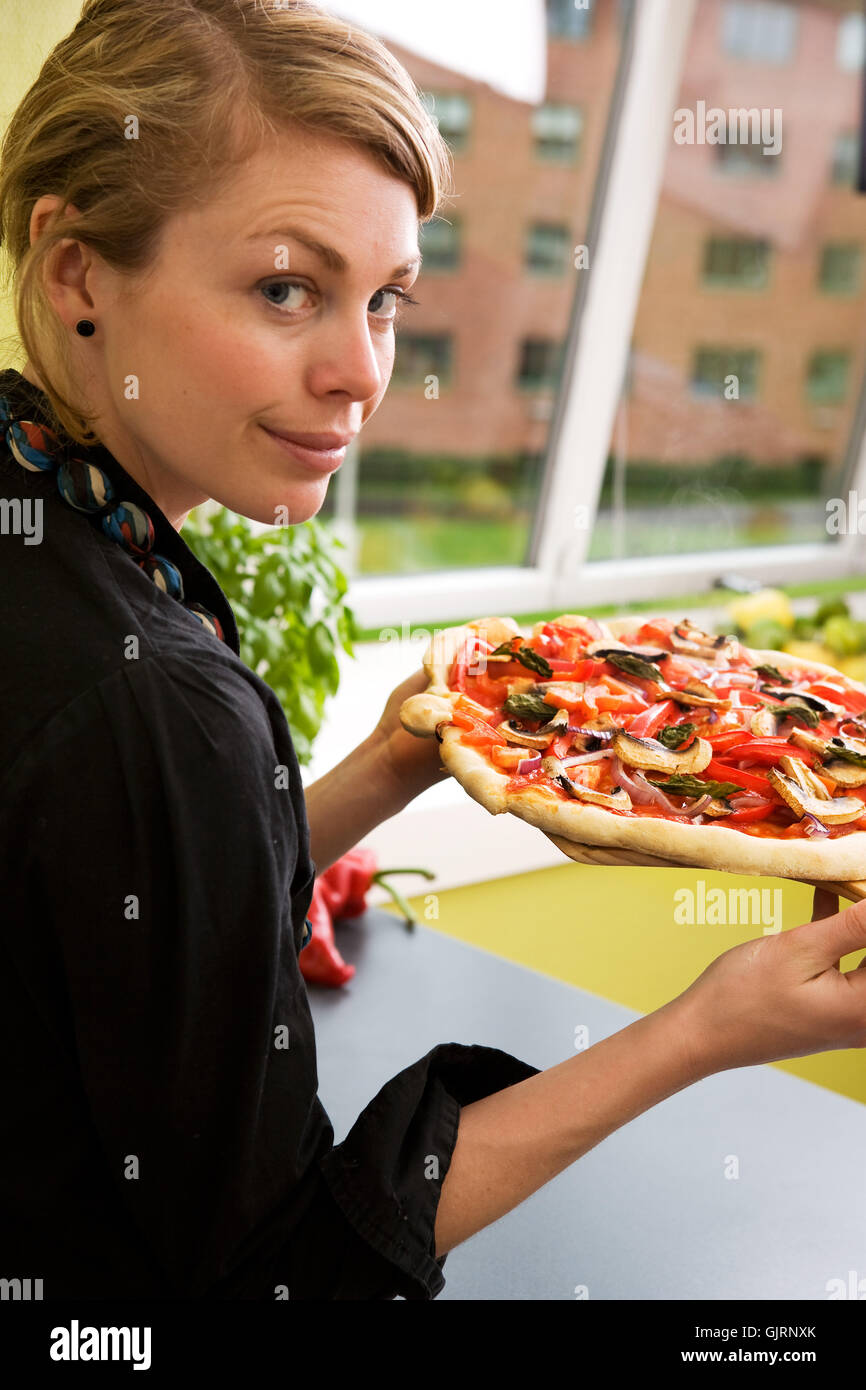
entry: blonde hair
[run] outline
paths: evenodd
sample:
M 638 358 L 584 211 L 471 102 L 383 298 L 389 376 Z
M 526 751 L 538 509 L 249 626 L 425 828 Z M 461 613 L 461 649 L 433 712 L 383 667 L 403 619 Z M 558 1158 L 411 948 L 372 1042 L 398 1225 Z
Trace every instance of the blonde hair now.
M 0 246 L 10 260 L 15 318 L 21 343 L 45 389 L 58 429 L 82 445 L 95 443 L 94 417 L 76 405 L 67 331 L 44 292 L 43 266 L 61 241 L 73 237 L 92 249 L 116 272 L 135 276 L 146 271 L 158 258 L 164 223 L 173 215 L 215 195 L 266 136 L 297 125 L 361 143 L 386 171 L 412 185 L 421 222 L 429 221 L 451 189 L 451 155 L 412 78 L 380 40 L 303 0 L 86 0 L 76 27 L 54 47 L 11 119 L 0 147 Z M 62 200 L 31 247 L 30 220 L 35 200 L 49 192 Z M 137 118 L 137 139 L 124 138 L 131 116 Z M 80 215 L 64 217 L 69 203 Z

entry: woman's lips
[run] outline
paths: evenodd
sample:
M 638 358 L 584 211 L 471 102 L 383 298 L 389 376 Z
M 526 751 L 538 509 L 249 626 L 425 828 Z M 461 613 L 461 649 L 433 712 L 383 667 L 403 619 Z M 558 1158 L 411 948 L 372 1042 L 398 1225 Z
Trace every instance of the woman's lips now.
M 344 461 L 347 445 L 329 448 L 314 448 L 276 434 L 262 425 L 265 432 L 279 446 L 294 458 L 319 472 L 330 473 L 336 470 Z

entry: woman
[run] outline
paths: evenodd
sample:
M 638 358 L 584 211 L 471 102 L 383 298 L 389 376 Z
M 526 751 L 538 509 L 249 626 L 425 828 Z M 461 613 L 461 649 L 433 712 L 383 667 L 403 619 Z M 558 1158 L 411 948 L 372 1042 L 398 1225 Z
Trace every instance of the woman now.
M 396 715 L 403 698 L 426 684 L 419 671 L 394 691 L 374 732 L 304 799 L 291 737 L 275 695 L 238 658 L 237 626 L 224 595 L 178 534 L 190 510 L 209 497 L 258 522 L 302 522 L 317 513 L 346 444 L 379 406 L 392 370 L 395 316 L 418 275 L 417 225 L 435 212 L 447 180 L 447 152 L 406 74 L 380 43 L 305 3 L 266 5 L 240 0 L 89 0 L 75 29 L 52 53 L 9 125 L 0 162 L 0 234 L 13 266 L 16 315 L 28 362 L 0 374 L 0 477 L 6 514 L 23 522 L 2 538 L 4 651 L 15 654 L 2 674 L 3 955 L 0 996 L 6 1062 L 2 1183 L 5 1277 L 42 1278 L 44 1298 L 435 1298 L 448 1250 L 514 1207 L 619 1126 L 677 1090 L 720 1069 L 866 1043 L 866 973 L 841 976 L 833 962 L 866 943 L 866 906 L 727 952 L 678 1000 L 545 1073 L 494 1048 L 445 1042 L 385 1084 L 339 1147 L 318 1096 L 314 1035 L 298 963 L 314 876 L 443 774 L 433 745 L 405 734 Z M 819 894 L 817 916 L 838 905 Z

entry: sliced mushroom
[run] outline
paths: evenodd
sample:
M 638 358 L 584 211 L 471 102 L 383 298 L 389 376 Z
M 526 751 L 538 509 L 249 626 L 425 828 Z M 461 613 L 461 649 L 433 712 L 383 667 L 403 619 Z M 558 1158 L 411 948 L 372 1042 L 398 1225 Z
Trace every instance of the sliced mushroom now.
M 846 787 L 856 787 L 866 784 L 866 768 L 840 760 L 833 760 L 824 764 L 823 769 L 831 779 L 841 786 Z
M 713 707 L 719 709 L 731 708 L 732 700 L 720 698 L 714 690 L 704 682 L 696 680 L 690 682 L 683 690 L 668 689 L 664 692 L 667 698 L 684 705 Z
M 636 737 L 620 729 L 613 737 L 612 746 L 616 754 L 625 765 L 644 770 L 651 769 L 669 772 L 698 773 L 707 767 L 713 756 L 712 744 L 698 736 L 687 749 L 682 751 L 670 750 L 655 739 Z
M 816 796 L 822 800 L 831 800 L 831 795 L 826 786 L 801 759 L 786 755 L 780 758 L 778 766 L 796 781 L 808 795 Z
M 750 724 L 751 733 L 757 737 L 774 737 L 777 731 L 776 718 L 772 710 L 765 706 L 753 714 Z
M 557 757 L 550 756 L 543 759 L 541 765 L 543 771 L 574 799 L 616 810 L 630 810 L 632 806 L 631 798 L 624 788 L 617 786 L 612 793 L 604 793 L 592 790 L 580 783 L 572 781 L 561 761 Z
M 827 740 L 821 736 L 814 733 L 807 729 L 798 729 L 793 729 L 789 737 L 789 741 L 809 751 L 823 756 L 827 748 Z
M 673 628 L 671 634 L 671 643 L 675 652 L 686 655 L 691 655 L 712 661 L 719 657 L 727 659 L 735 659 L 739 653 L 739 643 L 733 636 L 724 634 L 716 636 L 704 632 L 689 620 L 685 619 Z
M 540 730 L 536 733 L 532 733 L 515 725 L 512 720 L 504 720 L 498 726 L 500 732 L 507 742 L 524 746 L 533 749 L 542 750 L 547 747 L 551 740 L 550 734 Z
M 725 801 L 716 799 L 711 799 L 709 803 L 704 809 L 702 814 L 713 818 L 726 816 L 733 813 L 734 808 Z
M 863 817 L 866 812 L 866 807 L 860 798 L 846 797 L 840 798 L 834 797 L 827 800 L 807 794 L 801 785 L 791 777 L 775 768 L 769 768 L 767 776 L 770 783 L 800 818 L 808 814 L 815 816 L 822 823 L 828 825 L 846 823 Z

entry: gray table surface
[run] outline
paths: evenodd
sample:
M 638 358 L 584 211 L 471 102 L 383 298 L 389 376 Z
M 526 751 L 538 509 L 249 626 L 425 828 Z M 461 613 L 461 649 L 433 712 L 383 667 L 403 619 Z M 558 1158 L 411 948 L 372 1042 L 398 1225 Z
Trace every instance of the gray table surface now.
M 670 1098 L 614 1134 L 517 1208 L 449 1253 L 441 1299 L 538 1300 L 828 1299 L 828 1280 L 866 1279 L 866 1106 L 767 1066 L 718 1074 Z M 320 1094 L 339 1142 L 383 1083 L 439 1043 L 453 1041 L 495 1046 L 543 1070 L 574 1054 L 575 1028 L 584 1024 L 593 1043 L 640 1017 L 632 1011 L 419 925 L 411 934 L 394 915 L 372 908 L 363 918 L 337 926 L 337 945 L 357 974 L 347 986 L 335 991 L 314 986 L 308 991 L 317 1039 Z

